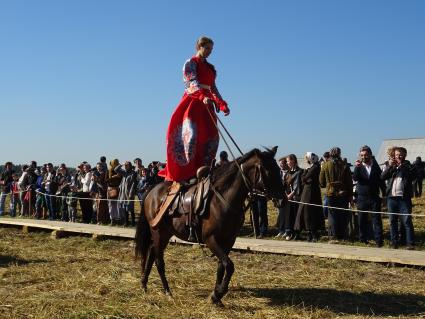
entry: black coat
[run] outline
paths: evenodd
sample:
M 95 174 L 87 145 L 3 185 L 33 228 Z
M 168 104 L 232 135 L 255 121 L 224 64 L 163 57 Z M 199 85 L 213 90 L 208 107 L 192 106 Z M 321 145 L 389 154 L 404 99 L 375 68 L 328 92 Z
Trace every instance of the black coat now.
M 380 189 L 384 195 L 385 193 L 385 182 L 381 179 L 381 175 L 382 171 L 377 162 L 373 159 L 370 175 L 368 177 L 366 169 L 363 165 L 354 168 L 353 176 L 353 180 L 357 182 L 356 188 L 356 192 L 358 196 L 365 197 L 378 197 Z
M 300 201 L 302 190 L 301 176 L 303 172 L 302 168 L 297 167 L 297 168 L 293 170 L 289 170 L 286 175 L 285 180 L 284 187 L 287 194 L 294 192 L 294 196 L 292 199 L 295 201 Z M 293 230 L 295 221 L 298 208 L 298 203 L 287 202 L 283 208 L 284 212 L 285 220 L 285 228 Z
M 424 177 L 425 171 L 425 167 L 424 162 L 416 160 L 413 164 L 414 169 L 415 171 L 416 179 L 418 180 L 422 180 Z
M 300 202 L 322 205 L 321 191 L 319 183 L 320 165 L 319 163 L 315 163 L 309 168 L 305 170 L 301 176 L 301 179 L 303 187 Z M 324 217 L 322 207 L 299 204 L 294 229 L 299 231 L 303 230 L 316 231 L 324 228 Z

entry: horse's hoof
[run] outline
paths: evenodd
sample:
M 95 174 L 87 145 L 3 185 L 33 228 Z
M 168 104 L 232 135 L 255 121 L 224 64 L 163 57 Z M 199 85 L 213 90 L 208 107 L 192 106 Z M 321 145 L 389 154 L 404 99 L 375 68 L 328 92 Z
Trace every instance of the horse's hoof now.
M 211 303 L 218 307 L 224 307 L 224 305 L 220 299 L 216 296 L 214 292 L 210 295 L 210 299 Z
M 173 296 L 170 290 L 165 290 L 164 292 L 167 297 L 171 299 L 173 299 Z

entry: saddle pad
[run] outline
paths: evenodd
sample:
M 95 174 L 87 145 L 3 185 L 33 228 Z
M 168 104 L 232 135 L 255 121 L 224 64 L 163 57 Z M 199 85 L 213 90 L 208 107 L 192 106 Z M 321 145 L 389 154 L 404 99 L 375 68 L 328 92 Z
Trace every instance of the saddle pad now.
M 171 204 L 178 194 L 180 190 L 181 185 L 179 183 L 173 182 L 173 184 L 171 185 L 166 198 L 164 202 L 161 205 L 154 219 L 150 221 L 150 225 L 153 229 L 157 228 L 157 227 L 159 223 L 162 219 L 165 213 L 168 209 Z

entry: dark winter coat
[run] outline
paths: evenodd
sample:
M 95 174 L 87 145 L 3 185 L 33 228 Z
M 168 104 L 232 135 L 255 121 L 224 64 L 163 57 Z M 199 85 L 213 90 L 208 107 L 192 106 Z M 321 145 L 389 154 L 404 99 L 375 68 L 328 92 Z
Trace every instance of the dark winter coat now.
M 373 197 L 375 198 L 379 196 L 380 189 L 384 195 L 385 191 L 385 184 L 381 178 L 382 171 L 375 159 L 373 159 L 370 175 L 368 177 L 366 169 L 363 165 L 354 168 L 353 176 L 353 180 L 357 182 L 356 188 L 356 192 L 358 196 L 363 197 Z
M 295 201 L 300 201 L 301 197 L 302 189 L 301 177 L 303 170 L 298 167 L 293 170 L 289 170 L 286 175 L 285 182 L 284 186 L 287 194 L 294 192 L 294 197 L 291 199 Z M 285 212 L 284 214 L 285 218 L 285 226 L 287 230 L 293 230 L 296 216 L 298 208 L 298 203 L 287 202 L 283 208 Z
M 319 163 L 315 163 L 309 168 L 304 170 L 303 174 L 301 176 L 302 185 L 303 185 L 301 197 L 301 202 L 322 205 L 321 192 L 319 183 L 320 165 Z M 298 208 L 294 229 L 299 231 L 303 230 L 316 231 L 324 228 L 324 218 L 321 206 L 313 206 L 300 204 Z

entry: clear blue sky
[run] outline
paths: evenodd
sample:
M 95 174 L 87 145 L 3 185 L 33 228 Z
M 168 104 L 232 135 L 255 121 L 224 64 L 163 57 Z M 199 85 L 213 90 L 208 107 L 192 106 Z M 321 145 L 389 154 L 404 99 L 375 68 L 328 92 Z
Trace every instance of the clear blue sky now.
M 11 160 L 16 163 L 24 163 L 34 159 L 40 162 L 66 163 L 72 167 L 83 160 L 96 163 L 100 155 L 125 160 L 140 156 L 146 162 L 165 159 L 165 132 L 171 114 L 183 94 L 182 65 L 194 52 L 194 42 L 201 35 L 212 37 L 216 44 L 210 59 L 218 71 L 217 85 L 231 109 L 231 116 L 222 119 L 245 152 L 259 146 L 279 146 L 278 155 L 294 153 L 301 157 L 307 150 L 321 154 L 333 146 L 340 146 L 344 156 L 353 161 L 361 144 L 369 144 L 376 153 L 382 140 L 388 138 L 425 137 L 425 1 L 217 1 L 200 2 L 164 1 L 42 1 L 17 1 L 0 1 L 0 121 L 2 130 L 0 161 Z

